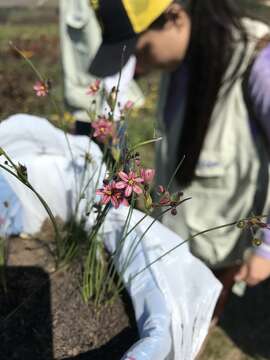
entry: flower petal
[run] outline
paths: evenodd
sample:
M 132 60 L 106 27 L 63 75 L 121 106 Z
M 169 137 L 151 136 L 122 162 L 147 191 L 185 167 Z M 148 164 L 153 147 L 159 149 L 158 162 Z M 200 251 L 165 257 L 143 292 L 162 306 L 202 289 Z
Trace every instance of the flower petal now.
M 123 189 L 127 187 L 127 183 L 123 181 L 120 181 L 115 183 L 115 188 L 118 189 Z
M 137 185 L 134 185 L 133 187 L 133 191 L 138 194 L 140 194 L 144 191 Z
M 127 182 L 129 178 L 129 177 L 125 172 L 121 171 L 118 173 L 118 176 L 123 180 Z
M 117 209 L 118 208 L 120 204 L 118 200 L 115 196 L 112 196 L 111 198 L 111 202 L 115 209 L 116 208 Z
M 104 189 L 97 189 L 96 191 L 96 195 L 103 195 L 104 191 Z
M 132 186 L 128 185 L 125 190 L 125 196 L 128 197 L 132 194 L 132 190 L 133 190 Z
M 121 201 L 121 204 L 125 206 L 129 206 L 129 203 L 127 199 L 125 198 L 124 197 Z
M 137 183 L 141 183 L 144 182 L 144 179 L 139 177 L 136 177 L 135 180 Z
M 102 203 L 104 204 L 108 204 L 110 201 L 111 197 L 107 195 L 104 195 L 102 199 Z

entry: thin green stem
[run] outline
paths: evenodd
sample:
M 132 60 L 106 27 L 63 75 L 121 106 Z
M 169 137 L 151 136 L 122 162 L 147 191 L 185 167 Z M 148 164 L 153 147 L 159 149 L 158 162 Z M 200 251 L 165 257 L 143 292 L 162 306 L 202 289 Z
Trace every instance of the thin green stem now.
M 87 301 L 96 288 L 95 277 L 94 271 L 95 272 L 98 260 L 97 259 L 97 251 L 98 241 L 97 236 L 107 214 L 109 209 L 109 205 L 107 204 L 97 217 L 96 223 L 92 230 L 89 240 L 89 247 L 87 256 L 85 262 L 84 274 L 83 279 L 83 295 L 84 301 Z
M 237 225 L 240 221 L 246 221 L 250 219 L 251 218 L 244 218 L 246 219 L 237 220 L 230 223 L 225 224 L 210 228 L 197 233 L 189 237 L 183 241 L 179 244 L 170 249 L 160 256 L 158 257 L 134 275 L 130 280 L 131 281 L 151 266 L 175 250 L 179 247 L 198 236 L 217 230 L 228 227 Z M 260 215 L 260 218 L 264 218 L 269 216 L 268 215 Z
M 183 157 L 180 161 L 171 177 L 167 186 L 167 190 L 169 191 L 171 185 L 175 177 L 179 170 L 182 165 L 183 162 L 185 158 L 185 156 L 183 156 Z
M 137 248 L 146 234 L 150 229 L 156 221 L 157 221 L 164 216 L 167 212 L 171 211 L 171 207 L 169 207 L 161 212 L 158 216 L 156 216 L 148 226 L 139 239 L 136 243 L 132 244 L 131 248 L 130 248 L 126 258 L 125 262 L 121 271 L 121 274 L 123 274 L 126 270 Z M 177 208 L 179 206 L 190 199 L 191 198 L 186 198 L 177 204 Z
M 10 45 L 30 66 L 39 79 L 40 80 L 43 82 L 45 82 L 45 80 L 42 76 L 40 72 L 38 70 L 34 65 L 32 61 L 27 58 L 23 52 L 10 41 L 9 43 Z
M 123 48 L 122 56 L 121 57 L 120 70 L 119 74 L 118 81 L 116 88 L 116 95 L 112 108 L 112 116 L 114 120 L 115 107 L 116 107 L 119 92 L 121 79 L 122 77 L 122 71 L 124 64 L 124 56 L 126 49 L 125 45 Z
M 19 167 L 15 165 L 11 160 L 8 155 L 4 152 L 3 156 L 4 155 L 12 165 L 13 166 L 16 173 L 15 173 L 5 166 L 1 164 L 0 163 L 0 167 L 9 173 L 16 178 L 33 192 L 37 197 L 45 209 L 53 225 L 55 233 L 56 244 L 57 258 L 59 259 L 61 254 L 60 253 L 60 235 L 56 220 L 50 208 L 47 203 L 43 198 L 33 187 L 26 178 L 26 177 L 19 176 L 17 172 Z
M 157 142 L 162 140 L 162 137 L 159 137 L 159 138 L 148 140 L 141 142 L 135 145 L 130 149 L 128 153 L 128 157 L 138 148 L 149 144 Z

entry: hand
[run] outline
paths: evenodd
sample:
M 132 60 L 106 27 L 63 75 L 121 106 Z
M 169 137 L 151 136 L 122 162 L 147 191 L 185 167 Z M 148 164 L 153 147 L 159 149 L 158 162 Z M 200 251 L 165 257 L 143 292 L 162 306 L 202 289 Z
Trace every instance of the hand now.
M 264 258 L 255 254 L 253 254 L 247 261 L 247 262 L 242 265 L 238 272 L 235 276 L 235 281 L 238 282 L 242 281 L 246 282 L 248 286 L 254 286 L 258 284 L 262 281 L 266 279 L 270 276 L 270 260 Z

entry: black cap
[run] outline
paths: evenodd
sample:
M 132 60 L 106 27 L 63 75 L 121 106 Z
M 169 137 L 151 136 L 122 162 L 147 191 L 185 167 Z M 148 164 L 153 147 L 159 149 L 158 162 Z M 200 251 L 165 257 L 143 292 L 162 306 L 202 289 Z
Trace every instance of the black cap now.
M 125 9 L 121 0 L 100 0 L 98 1 L 94 1 L 96 14 L 102 30 L 102 43 L 90 66 L 89 71 L 92 74 L 98 77 L 105 77 L 116 74 L 127 62 L 130 57 L 135 51 L 137 39 L 137 35 L 133 28 Z

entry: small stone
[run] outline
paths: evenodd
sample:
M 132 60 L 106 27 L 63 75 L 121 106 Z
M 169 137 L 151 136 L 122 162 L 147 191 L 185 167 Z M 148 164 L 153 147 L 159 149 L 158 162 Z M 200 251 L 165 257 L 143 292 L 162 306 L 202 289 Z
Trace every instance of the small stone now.
M 80 352 L 80 351 L 79 347 L 75 347 L 72 351 L 72 355 L 75 356 L 77 356 Z

